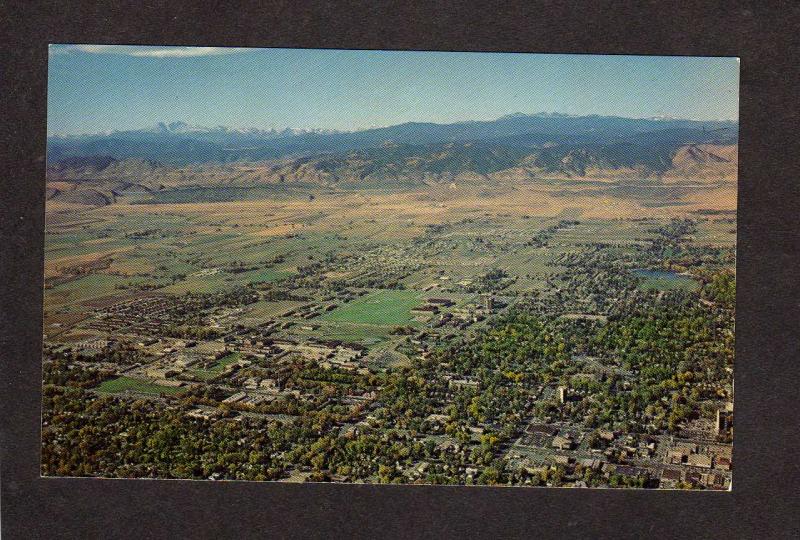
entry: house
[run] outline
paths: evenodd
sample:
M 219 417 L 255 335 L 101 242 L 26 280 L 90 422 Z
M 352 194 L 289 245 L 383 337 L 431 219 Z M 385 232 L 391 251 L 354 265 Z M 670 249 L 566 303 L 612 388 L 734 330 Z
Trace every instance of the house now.
M 554 455 L 556 456 L 553 456 L 553 460 L 556 465 L 560 465 L 565 466 L 569 465 L 570 461 L 570 460 L 569 456 L 558 455 Z
M 615 435 L 614 432 L 607 430 L 599 430 L 598 432 L 599 438 L 607 442 L 611 442 L 615 439 Z
M 451 379 L 448 383 L 448 387 L 451 389 L 462 389 L 469 388 L 476 389 L 478 386 L 478 380 L 460 379 Z
M 430 414 L 425 420 L 432 424 L 438 424 L 443 425 L 449 422 L 450 416 L 442 414 Z
M 563 450 L 568 450 L 572 449 L 573 441 L 569 438 L 560 436 L 556 436 L 552 442 L 552 447 Z

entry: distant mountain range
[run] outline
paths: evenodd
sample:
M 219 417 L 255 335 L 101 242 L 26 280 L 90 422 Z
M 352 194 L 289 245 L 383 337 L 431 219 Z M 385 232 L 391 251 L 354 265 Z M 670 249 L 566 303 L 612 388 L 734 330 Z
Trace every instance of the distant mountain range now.
M 289 129 L 283 130 L 241 130 L 222 127 L 212 128 L 193 127 L 182 122 L 162 123 L 153 129 L 48 138 L 48 162 L 54 163 L 65 158 L 102 155 L 120 160 L 128 158 L 148 159 L 173 165 L 209 162 L 261 161 L 267 159 L 323 153 L 335 153 L 379 147 L 390 144 L 419 146 L 439 143 L 477 141 L 506 146 L 525 148 L 557 144 L 561 145 L 658 144 L 706 143 L 716 141 L 731 145 L 737 140 L 738 124 L 734 122 L 716 121 L 705 122 L 675 119 L 636 119 L 608 116 L 576 116 L 542 113 L 530 115 L 516 113 L 491 121 L 475 121 L 446 124 L 424 123 L 406 123 L 393 126 L 350 132 L 339 132 Z
M 657 179 L 664 182 L 735 180 L 738 161 L 738 123 L 722 121 L 707 122 L 673 119 L 633 119 L 620 117 L 517 113 L 494 120 L 447 124 L 411 123 L 352 132 L 331 132 L 300 130 L 244 130 L 193 127 L 181 122 L 159 124 L 155 129 L 48 138 L 48 198 L 95 205 L 107 204 L 126 193 L 156 191 L 173 187 L 220 185 L 299 184 L 355 188 L 392 185 L 409 186 L 446 182 L 477 182 L 487 184 L 544 178 Z M 88 190 L 86 198 L 75 192 Z

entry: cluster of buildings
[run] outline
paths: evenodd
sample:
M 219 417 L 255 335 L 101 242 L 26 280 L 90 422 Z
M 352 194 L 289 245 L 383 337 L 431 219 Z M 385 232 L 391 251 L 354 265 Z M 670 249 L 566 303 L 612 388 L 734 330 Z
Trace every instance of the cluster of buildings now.
M 163 326 L 168 320 L 168 312 L 176 301 L 173 297 L 162 295 L 149 295 L 116 303 L 106 308 L 99 309 L 91 320 L 83 325 L 87 329 L 111 333 L 130 327 L 139 334 L 144 335 L 159 334 Z
M 624 434 L 604 429 L 591 431 L 578 427 L 554 423 L 539 423 L 531 422 L 505 456 L 510 462 L 531 472 L 559 466 L 569 474 L 579 470 L 592 469 L 607 480 L 613 476 L 634 479 L 642 479 L 648 486 L 666 489 L 691 487 L 695 488 L 726 489 L 730 487 L 732 463 L 732 446 L 728 444 L 674 439 L 668 436 L 657 436 Z M 585 483 L 578 474 L 571 485 L 579 486 Z
M 222 403 L 230 405 L 235 405 L 239 407 L 251 408 L 263 404 L 268 403 L 287 396 L 300 397 L 301 393 L 297 390 L 289 390 L 287 389 L 281 390 L 276 387 L 258 387 L 254 388 L 247 388 L 247 390 L 237 392 L 224 399 Z

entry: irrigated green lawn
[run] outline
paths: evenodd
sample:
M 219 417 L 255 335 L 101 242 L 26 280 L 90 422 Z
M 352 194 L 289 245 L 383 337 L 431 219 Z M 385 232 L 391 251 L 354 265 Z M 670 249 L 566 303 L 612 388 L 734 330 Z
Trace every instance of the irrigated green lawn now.
M 185 388 L 178 387 L 164 386 L 125 376 L 107 380 L 100 384 L 96 389 L 101 392 L 112 393 L 120 393 L 129 390 L 141 393 L 157 395 L 163 393 L 169 395 L 175 395 L 183 392 Z
M 320 317 L 321 320 L 350 323 L 380 325 L 398 325 L 413 324 L 414 320 L 410 310 L 422 302 L 422 297 L 419 292 L 410 290 L 376 290 L 360 298 L 354 300 Z

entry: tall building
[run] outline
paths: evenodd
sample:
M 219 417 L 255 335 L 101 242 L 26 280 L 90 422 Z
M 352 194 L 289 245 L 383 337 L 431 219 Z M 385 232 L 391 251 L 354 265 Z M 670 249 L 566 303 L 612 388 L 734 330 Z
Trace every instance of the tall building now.
M 717 411 L 716 422 L 716 426 L 718 433 L 724 433 L 731 429 L 733 425 L 733 412 L 729 410 L 725 410 L 719 409 Z

